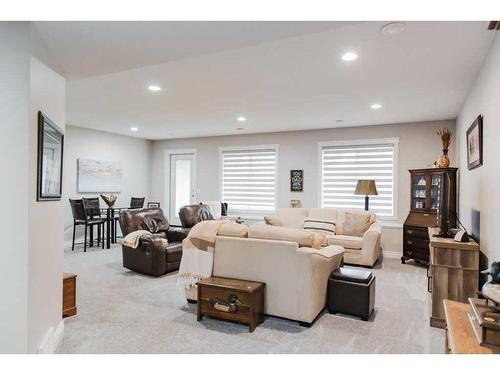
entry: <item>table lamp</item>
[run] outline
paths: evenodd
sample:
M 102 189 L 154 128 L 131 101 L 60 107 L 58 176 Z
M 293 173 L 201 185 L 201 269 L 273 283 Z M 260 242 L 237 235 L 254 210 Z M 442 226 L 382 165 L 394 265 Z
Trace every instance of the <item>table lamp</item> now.
M 365 210 L 368 211 L 369 209 L 369 196 L 372 195 L 378 195 L 377 189 L 374 180 L 358 180 L 354 194 L 357 195 L 365 195 Z

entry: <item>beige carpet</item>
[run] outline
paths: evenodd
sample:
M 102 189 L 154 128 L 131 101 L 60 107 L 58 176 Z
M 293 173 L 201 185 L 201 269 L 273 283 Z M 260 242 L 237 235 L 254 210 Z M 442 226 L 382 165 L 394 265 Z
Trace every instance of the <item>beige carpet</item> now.
M 116 246 L 109 250 L 91 249 L 85 253 L 80 249 L 65 251 L 65 271 L 77 273 L 78 316 L 65 319 L 65 334 L 58 349 L 58 353 L 442 353 L 444 344 L 444 331 L 429 326 L 428 299 L 426 269 L 412 264 L 402 265 L 398 259 L 386 259 L 372 271 L 376 274 L 376 307 L 370 321 L 366 322 L 348 317 L 331 315 L 324 311 L 311 328 L 300 327 L 298 323 L 269 316 L 252 334 L 242 325 L 205 318 L 200 322 L 196 322 L 196 307 L 186 303 L 182 291 L 176 284 L 176 274 L 155 278 L 134 273 L 123 268 L 121 262 L 121 248 Z

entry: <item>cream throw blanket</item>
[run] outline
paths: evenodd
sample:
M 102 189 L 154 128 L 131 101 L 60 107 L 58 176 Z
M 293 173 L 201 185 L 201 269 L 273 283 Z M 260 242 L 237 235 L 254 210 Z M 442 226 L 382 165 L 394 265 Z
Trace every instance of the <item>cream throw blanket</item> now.
M 197 223 L 190 231 L 187 237 L 183 242 L 183 253 L 180 265 L 178 277 L 178 283 L 189 289 L 202 279 L 210 277 L 212 275 L 214 251 L 216 236 L 220 226 L 224 221 L 207 220 Z
M 148 231 L 144 230 L 138 230 L 132 232 L 125 236 L 122 240 L 122 244 L 125 246 L 135 249 L 139 246 L 141 236 L 152 236 L 152 233 Z M 168 240 L 166 239 L 161 238 L 162 243 L 166 247 L 168 244 Z
M 144 230 L 139 230 L 128 233 L 122 240 L 122 244 L 128 247 L 135 249 L 138 247 L 140 241 L 140 237 L 147 235 L 151 235 L 152 234 L 148 231 Z

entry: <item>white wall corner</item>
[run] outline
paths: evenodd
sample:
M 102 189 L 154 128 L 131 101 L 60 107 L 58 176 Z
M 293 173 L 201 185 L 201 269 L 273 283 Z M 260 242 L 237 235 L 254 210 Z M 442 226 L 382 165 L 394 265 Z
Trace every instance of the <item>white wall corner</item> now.
M 59 324 L 56 328 L 52 327 L 49 328 L 45 337 L 38 349 L 38 354 L 54 354 L 57 348 L 62 340 L 64 333 L 64 320 L 61 320 Z

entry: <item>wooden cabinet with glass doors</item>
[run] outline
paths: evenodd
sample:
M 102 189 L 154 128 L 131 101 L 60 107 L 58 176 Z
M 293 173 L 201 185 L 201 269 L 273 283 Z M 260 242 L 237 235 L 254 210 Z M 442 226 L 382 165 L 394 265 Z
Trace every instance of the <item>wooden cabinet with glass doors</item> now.
M 429 246 L 428 227 L 437 226 L 437 214 L 439 207 L 442 184 L 442 180 L 446 171 L 449 178 L 449 209 L 450 227 L 456 226 L 456 180 L 457 168 L 431 168 L 429 169 L 420 169 L 410 170 L 410 211 L 403 228 L 403 255 L 401 259 L 402 264 L 411 259 L 425 263 L 429 263 Z

